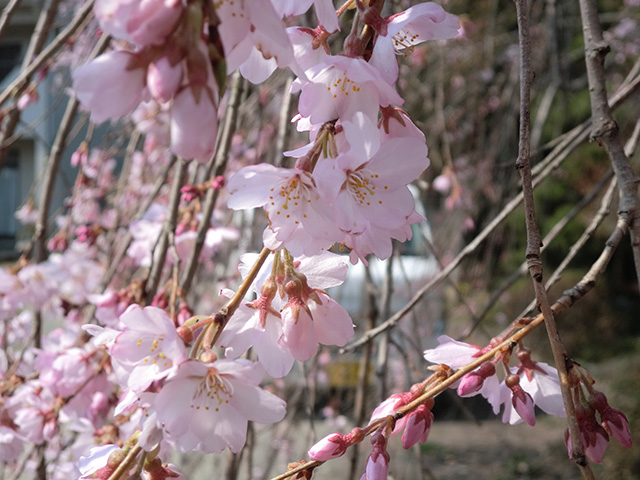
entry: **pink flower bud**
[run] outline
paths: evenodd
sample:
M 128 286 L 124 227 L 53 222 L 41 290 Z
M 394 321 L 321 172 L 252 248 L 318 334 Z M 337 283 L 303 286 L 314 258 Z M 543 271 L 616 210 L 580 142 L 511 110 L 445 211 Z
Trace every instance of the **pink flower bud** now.
M 505 383 L 512 391 L 512 405 L 520 417 L 527 423 L 533 427 L 535 424 L 535 405 L 532 397 L 519 386 L 519 377 L 516 375 L 511 375 L 506 379 Z
M 576 405 L 576 417 L 580 431 L 585 452 L 588 458 L 595 463 L 601 464 L 609 439 L 608 435 L 604 428 L 596 421 L 595 414 L 595 410 L 590 407 L 585 407 L 581 405 Z M 568 451 L 571 453 L 571 449 Z
M 492 362 L 488 361 L 480 366 L 476 371 L 471 372 L 463 377 L 457 391 L 458 395 L 462 397 L 472 395 L 482 388 L 485 380 L 489 377 L 495 375 L 496 371 L 495 366 Z
M 346 451 L 347 445 L 343 436 L 337 433 L 328 435 L 312 446 L 308 453 L 309 457 L 313 460 L 318 461 L 325 461 L 342 456 Z
M 367 460 L 364 476 L 362 478 L 366 480 L 386 480 L 388 475 L 390 457 L 386 449 L 387 440 L 383 432 L 383 429 L 379 429 L 371 435 L 372 451 Z
M 171 109 L 171 148 L 174 153 L 186 159 L 195 159 L 201 162 L 207 162 L 212 156 L 214 152 L 218 125 L 217 116 L 217 107 L 214 102 L 213 96 L 206 89 L 200 89 L 199 96 L 190 87 L 183 90 L 175 96 Z
M 147 73 L 147 86 L 152 96 L 158 100 L 164 102 L 168 102 L 173 97 L 180 86 L 183 76 L 183 71 L 182 62 L 172 66 L 167 56 L 163 56 L 149 65 Z
M 428 401 L 421 405 L 413 412 L 409 415 L 402 437 L 402 444 L 405 449 L 409 449 L 418 442 L 425 443 L 427 440 L 434 417 L 433 413 L 429 410 L 433 407 L 434 402 L 433 399 L 429 399 Z
M 628 448 L 632 447 L 632 441 L 629 424 L 625 415 L 620 411 L 609 406 L 606 396 L 600 392 L 596 392 L 590 401 L 590 405 L 597 410 L 600 415 L 602 426 L 608 434 L 612 436 L 622 445 Z

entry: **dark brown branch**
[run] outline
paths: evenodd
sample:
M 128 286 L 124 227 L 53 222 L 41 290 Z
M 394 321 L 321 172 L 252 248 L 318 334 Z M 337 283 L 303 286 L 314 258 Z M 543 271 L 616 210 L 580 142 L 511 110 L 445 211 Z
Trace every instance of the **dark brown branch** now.
M 526 257 L 528 269 L 532 278 L 537 303 L 542 313 L 553 354 L 555 365 L 558 371 L 563 401 L 567 417 L 572 446 L 571 458 L 577 463 L 585 479 L 593 477 L 586 458 L 573 401 L 567 364 L 568 354 L 560 338 L 552 309 L 543 282 L 543 272 L 541 256 L 541 235 L 537 224 L 533 194 L 533 186 L 530 165 L 530 98 L 533 75 L 531 63 L 531 40 L 529 30 L 528 0 L 515 0 L 518 24 L 520 57 L 520 123 L 518 157 L 516 167 L 520 174 L 524 199 L 525 218 L 527 237 Z
M 631 167 L 619 135 L 618 126 L 614 119 L 607 98 L 604 64 L 604 60 L 609 48 L 603 38 L 595 0 L 580 0 L 580 5 L 585 45 L 585 56 L 593 122 L 591 137 L 603 146 L 612 164 L 618 183 L 620 194 L 620 213 L 629 217 L 630 234 L 638 283 L 640 289 L 640 203 L 637 192 L 639 180 Z

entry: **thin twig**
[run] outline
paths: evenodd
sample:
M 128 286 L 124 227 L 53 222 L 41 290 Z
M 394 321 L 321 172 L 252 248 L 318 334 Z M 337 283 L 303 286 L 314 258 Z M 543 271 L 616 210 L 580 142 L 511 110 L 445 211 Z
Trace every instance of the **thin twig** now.
M 67 142 L 67 138 L 79 105 L 74 96 L 69 100 L 48 159 L 46 172 L 39 204 L 38 217 L 36 224 L 34 238 L 35 242 L 34 261 L 39 262 L 43 261 L 46 256 L 46 244 L 49 212 L 55 181 L 64 149 Z
M 39 206 L 38 217 L 34 237 L 34 247 L 35 249 L 34 258 L 37 263 L 45 259 L 46 253 L 46 244 L 49 210 L 55 181 L 64 149 L 66 145 L 79 104 L 75 97 L 71 97 L 68 102 L 66 110 L 60 123 L 48 160 Z M 92 53 L 92 58 L 102 53 L 108 44 L 108 39 L 106 36 L 97 44 Z
M 617 185 L 615 177 L 610 183 L 608 188 L 601 202 L 600 208 L 588 226 L 580 237 L 571 247 L 567 255 L 553 273 L 545 285 L 547 292 L 560 278 L 562 273 L 581 249 L 592 236 L 609 212 L 612 201 L 613 191 Z M 633 133 L 625 147 L 625 150 L 629 156 L 636 148 L 640 135 L 640 121 L 638 121 Z M 529 304 L 517 318 L 524 316 L 535 307 L 535 300 Z M 604 183 L 613 175 L 613 171 L 609 169 L 609 173 L 602 178 L 599 183 Z
M 611 168 L 598 182 L 589 194 L 584 197 L 561 219 L 552 227 L 542 241 L 542 250 L 543 252 L 574 218 L 576 218 L 581 211 L 594 200 L 605 186 L 607 182 L 613 175 Z M 523 275 L 527 272 L 527 265 L 525 260 L 521 265 L 492 292 L 490 297 L 480 313 L 474 319 L 472 324 L 459 340 L 462 340 L 470 335 L 486 317 L 490 310 L 506 291 Z M 534 307 L 530 307 L 516 318 L 523 316 Z
M 455 270 L 465 258 L 474 252 L 482 243 L 505 218 L 518 207 L 523 198 L 521 191 L 502 210 L 446 267 L 423 286 L 416 293 L 403 308 L 374 329 L 369 330 L 356 340 L 351 342 L 340 350 L 341 353 L 352 350 L 370 341 L 381 333 L 394 326 L 408 313 L 414 308 L 423 297 L 427 293 L 437 286 Z M 586 121 L 562 136 L 563 140 L 547 156 L 544 161 L 532 168 L 533 174 L 538 173 L 533 182 L 534 188 L 562 163 L 572 151 L 580 145 L 586 138 L 590 121 Z M 632 81 L 621 86 L 610 102 L 613 108 L 619 107 L 634 92 L 640 87 L 640 76 L 636 76 Z
M 165 218 L 162 231 L 157 245 L 152 254 L 152 265 L 145 285 L 146 299 L 147 303 L 150 303 L 156 293 L 160 281 L 166 258 L 170 245 L 171 233 L 175 231 L 177 222 L 178 210 L 181 198 L 181 194 L 180 190 L 183 184 L 187 168 L 187 162 L 182 158 L 178 159 L 171 188 L 168 210 Z
M 44 45 L 57 13 L 59 4 L 61 0 L 52 0 L 41 11 L 32 34 L 24 57 L 22 62 L 21 73 L 28 69 L 33 56 L 40 53 Z M 0 171 L 6 158 L 11 139 L 18 125 L 21 115 L 21 111 L 17 106 L 16 102 L 10 108 L 4 126 L 0 132 Z M 31 79 L 31 75 L 28 75 L 23 83 L 14 93 L 14 97 L 19 97 L 27 88 Z
M 542 313 L 553 354 L 555 365 L 558 371 L 563 402 L 567 418 L 572 447 L 571 457 L 580 468 L 584 478 L 592 477 L 586 456 L 575 412 L 569 376 L 569 357 L 559 335 L 553 312 L 543 282 L 543 271 L 541 255 L 541 237 L 537 222 L 533 194 L 533 186 L 530 165 L 530 106 L 531 84 L 533 80 L 533 73 L 531 65 L 531 40 L 529 31 L 528 0 L 515 0 L 518 25 L 520 57 L 520 123 L 518 157 L 516 167 L 521 177 L 524 200 L 525 219 L 527 238 L 526 256 L 527 264 L 533 283 L 537 303 Z
M 626 218 L 619 217 L 616 227 L 606 242 L 605 246 L 598 259 L 594 262 L 589 270 L 574 287 L 566 291 L 550 308 L 555 316 L 568 309 L 593 289 L 606 269 L 618 246 L 626 234 L 629 226 Z M 472 362 L 456 370 L 453 374 L 439 382 L 414 400 L 394 413 L 393 418 L 397 420 L 405 416 L 427 400 L 441 393 L 468 373 L 474 370 L 486 361 L 491 359 L 499 352 L 510 349 L 511 345 L 516 343 L 531 333 L 544 322 L 544 314 L 539 314 L 530 323 L 506 338 L 501 343 L 477 358 Z M 311 461 L 300 465 L 272 479 L 273 480 L 284 480 L 306 470 L 319 466 L 325 462 Z M 384 417 L 373 421 L 365 428 L 369 433 L 388 418 Z
M 637 191 L 639 180 L 631 167 L 620 138 L 618 126 L 614 119 L 608 102 L 604 69 L 604 60 L 609 48 L 603 38 L 596 4 L 594 0 L 580 0 L 580 6 L 585 44 L 585 57 L 593 122 L 591 138 L 603 146 L 612 164 L 618 183 L 620 194 L 620 212 L 629 217 L 631 241 L 638 284 L 640 289 L 640 202 Z
M 0 38 L 3 36 L 11 18 L 21 1 L 22 0 L 11 0 L 5 7 L 2 12 L 2 16 L 0 18 Z
M 0 106 L 9 98 L 14 95 L 16 90 L 20 88 L 25 81 L 39 69 L 61 48 L 66 45 L 67 40 L 76 33 L 76 31 L 88 15 L 92 14 L 93 0 L 89 0 L 79 11 L 78 13 L 65 29 L 61 32 L 58 35 L 29 65 L 0 95 Z
M 211 164 L 208 173 L 208 179 L 213 175 L 218 176 L 223 175 L 226 168 L 232 137 L 236 130 L 238 113 L 244 82 L 242 77 L 237 71 L 234 76 L 223 128 L 216 154 L 215 159 Z M 199 257 L 205 242 L 207 232 L 210 226 L 211 219 L 218 196 L 218 189 L 209 188 L 206 193 L 201 220 L 198 226 L 195 244 L 186 263 L 180 285 L 184 293 L 189 291 L 199 263 Z

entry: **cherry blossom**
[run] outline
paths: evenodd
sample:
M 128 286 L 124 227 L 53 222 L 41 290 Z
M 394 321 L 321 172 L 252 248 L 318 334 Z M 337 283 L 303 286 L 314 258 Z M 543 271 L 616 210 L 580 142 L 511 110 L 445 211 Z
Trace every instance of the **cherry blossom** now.
M 585 454 L 592 462 L 601 464 L 609 440 L 609 436 L 603 427 L 596 421 L 594 409 L 588 406 L 586 407 L 580 403 L 575 406 L 576 414 L 576 418 L 581 436 Z M 572 457 L 572 443 L 567 429 L 565 432 L 565 440 L 570 458 Z
M 145 70 L 137 64 L 138 60 L 134 54 L 124 51 L 111 51 L 100 56 L 86 64 L 75 69 L 72 74 L 73 86 L 77 96 L 83 107 L 91 112 L 91 118 L 94 123 L 101 123 L 109 119 L 117 119 L 132 112 L 142 99 L 145 85 Z
M 433 399 L 429 399 L 431 400 L 420 405 L 412 412 L 408 415 L 405 427 L 402 436 L 402 440 L 403 448 L 408 449 L 417 443 L 424 443 L 427 441 L 431 426 L 434 419 L 434 414 L 430 411 L 434 403 Z
M 7 462 L 13 461 L 19 457 L 24 447 L 25 440 L 14 430 L 5 425 L 0 425 L 0 461 Z
M 382 429 L 378 429 L 371 436 L 372 451 L 367 459 L 365 472 L 361 478 L 361 480 L 386 480 L 388 475 L 390 456 L 386 449 L 387 440 Z
M 112 444 L 107 444 L 91 448 L 88 456 L 80 457 L 79 464 L 80 473 L 82 474 L 79 480 L 86 480 L 94 478 L 98 475 L 106 478 L 114 472 L 118 465 L 108 465 L 109 461 L 112 457 L 110 456 L 116 452 L 120 452 L 120 447 Z M 116 457 L 119 453 L 115 453 Z
M 398 75 L 398 67 L 394 56 L 397 52 L 406 54 L 406 50 L 412 50 L 418 44 L 428 40 L 441 40 L 453 38 L 458 35 L 459 25 L 459 18 L 446 12 L 440 5 L 430 2 L 426 2 L 417 4 L 403 12 L 393 15 L 376 27 L 379 32 L 370 62 L 374 66 L 379 69 L 383 78 L 390 84 L 394 84 Z
M 308 117 L 312 124 L 320 124 L 340 118 L 344 120 L 350 120 L 358 111 L 376 121 L 380 106 L 395 105 L 401 105 L 403 100 L 394 89 L 381 76 L 378 70 L 362 59 L 338 55 L 326 58 L 325 68 L 310 76 L 308 81 L 298 79 L 293 85 L 292 90 L 301 92 L 298 106 L 300 114 L 304 117 Z
M 258 360 L 268 374 L 276 379 L 288 374 L 294 364 L 294 358 L 290 350 L 282 341 L 283 329 L 280 313 L 271 304 L 276 291 L 267 293 L 265 287 L 268 283 L 264 283 L 262 288 L 263 292 L 261 297 L 257 300 L 248 304 L 240 306 L 219 338 L 218 344 L 221 348 L 225 348 L 225 355 L 231 359 L 237 358 L 252 347 L 258 356 Z M 231 297 L 232 291 L 223 292 L 226 296 Z
M 308 11 L 313 3 L 317 17 L 320 24 L 329 32 L 333 32 L 339 29 L 338 19 L 337 18 L 335 8 L 333 4 L 333 0 L 272 0 L 273 5 L 281 16 L 289 16 L 300 15 Z
M 155 307 L 148 307 L 142 308 L 135 304 L 128 307 L 126 311 L 120 316 L 120 321 L 127 327 L 118 336 L 110 350 L 114 370 L 121 385 L 125 385 L 135 392 L 142 392 L 154 381 L 165 378 L 175 372 L 180 364 L 186 360 L 186 350 L 183 342 L 177 334 L 174 323 L 164 311 Z
M 480 347 L 455 340 L 447 335 L 443 335 L 438 338 L 439 346 L 433 349 L 425 350 L 424 355 L 425 359 L 430 362 L 440 364 L 447 364 L 451 369 L 455 370 L 471 362 L 476 357 L 482 355 L 482 350 Z
M 344 436 L 337 433 L 333 433 L 326 436 L 309 449 L 308 454 L 311 460 L 321 461 L 325 461 L 342 456 L 347 451 L 348 443 Z
M 149 91 L 154 98 L 162 102 L 169 102 L 174 96 L 182 82 L 183 76 L 183 66 L 182 62 L 173 65 L 167 56 L 161 56 L 160 58 L 151 63 L 148 68 L 146 80 Z
M 217 108 L 215 96 L 211 92 L 213 86 L 212 79 L 209 83 L 209 89 L 203 89 L 198 93 L 195 89 L 187 88 L 176 95 L 171 107 L 171 121 L 170 134 L 171 150 L 185 159 L 195 159 L 201 162 L 208 162 L 214 153 L 217 133 Z
M 292 253 L 312 255 L 318 253 L 322 247 L 327 248 L 340 238 L 338 230 L 331 217 L 331 207 L 324 202 L 317 190 L 313 177 L 306 172 L 293 169 L 278 168 L 267 164 L 262 164 L 243 168 L 229 179 L 228 187 L 230 194 L 228 206 L 233 209 L 243 209 L 263 207 L 269 216 L 270 227 L 277 241 L 283 242 Z M 299 226 L 304 227 L 303 231 L 296 228 Z
M 181 0 L 96 0 L 94 11 L 102 29 L 115 37 L 129 41 L 138 45 L 161 45 L 176 26 L 181 15 L 183 6 Z
M 275 70 L 276 66 L 285 67 L 293 64 L 293 50 L 283 25 L 269 0 L 255 0 L 249 5 L 244 2 L 229 0 L 222 0 L 216 7 L 216 12 L 222 22 L 218 29 L 224 47 L 227 70 L 229 74 L 239 68 L 244 77 L 254 83 L 261 83 Z
M 219 453 L 228 447 L 233 452 L 239 451 L 245 443 L 247 421 L 270 424 L 279 421 L 285 416 L 285 403 L 277 397 L 258 387 L 263 375 L 261 367 L 246 360 L 218 360 L 211 363 L 204 363 L 197 361 L 188 361 L 183 363 L 174 377 L 164 385 L 154 401 L 154 407 L 166 433 L 168 439 L 178 451 L 200 450 L 211 453 Z

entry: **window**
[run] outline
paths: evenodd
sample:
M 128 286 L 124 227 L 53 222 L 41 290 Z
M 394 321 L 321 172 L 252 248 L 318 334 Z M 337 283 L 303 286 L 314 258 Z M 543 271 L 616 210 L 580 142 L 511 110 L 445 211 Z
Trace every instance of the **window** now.
M 1 44 L 0 47 L 0 82 L 18 65 L 21 59 L 22 50 L 21 43 L 16 42 Z
M 18 151 L 12 150 L 8 154 L 0 171 L 0 251 L 11 251 L 15 248 L 16 235 L 18 228 L 18 222 L 15 217 L 15 213 L 20 199 L 20 184 L 18 164 Z

